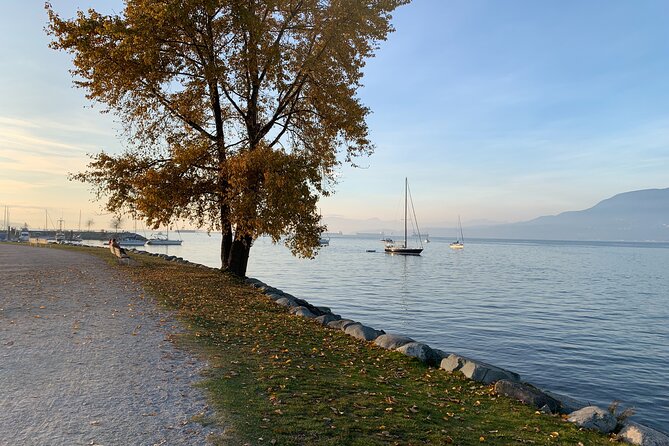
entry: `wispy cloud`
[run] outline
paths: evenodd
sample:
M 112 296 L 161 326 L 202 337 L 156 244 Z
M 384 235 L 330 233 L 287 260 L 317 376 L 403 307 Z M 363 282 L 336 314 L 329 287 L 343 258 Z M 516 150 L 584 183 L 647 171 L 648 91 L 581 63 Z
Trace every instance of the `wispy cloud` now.
M 101 117 L 90 110 L 68 111 L 59 116 L 25 115 L 18 111 L 15 116 L 0 108 L 0 204 L 9 206 L 13 225 L 27 222 L 33 227 L 41 227 L 44 223 L 44 210 L 48 210 L 49 215 L 64 216 L 69 223 L 77 221 L 79 211 L 83 210 L 89 216 L 102 205 L 94 201 L 88 185 L 68 180 L 68 174 L 83 171 L 90 160 L 86 154 L 99 152 L 103 148 L 109 151 L 119 150 L 120 146 L 112 131 L 113 125 L 109 118 Z
M 40 187 L 39 185 L 29 182 L 10 179 L 2 178 L 0 181 L 0 190 L 6 190 L 16 192 L 25 190 L 30 189 L 35 189 Z
M 0 125 L 0 145 L 7 148 L 13 148 L 17 150 L 26 150 L 37 155 L 46 156 L 59 155 L 57 156 L 74 157 L 84 152 L 82 147 L 77 145 L 43 137 L 28 134 L 22 131 L 13 131 L 10 129 L 3 129 Z
M 39 126 L 35 123 L 19 119 L 12 118 L 10 117 L 0 116 L 0 126 L 24 127 L 30 127 L 35 128 Z
M 9 200 L 12 194 L 20 194 L 41 187 L 48 188 L 61 183 L 66 179 L 69 172 L 83 170 L 88 159 L 86 153 L 92 151 L 95 147 L 85 133 L 73 131 L 65 134 L 52 130 L 58 127 L 69 127 L 58 123 L 46 125 L 25 120 L 6 117 L 0 117 L 0 170 L 3 180 L 0 184 L 0 199 Z M 45 195 L 50 192 L 45 189 Z

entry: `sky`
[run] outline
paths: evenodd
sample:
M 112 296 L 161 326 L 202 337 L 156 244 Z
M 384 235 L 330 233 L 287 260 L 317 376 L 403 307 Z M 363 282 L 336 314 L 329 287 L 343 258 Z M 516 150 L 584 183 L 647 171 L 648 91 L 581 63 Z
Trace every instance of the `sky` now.
M 392 18 L 396 30 L 367 63 L 359 98 L 373 111 L 367 120 L 376 150 L 372 157 L 356 160 L 361 168 L 341 167 L 335 194 L 320 201 L 321 212 L 332 230 L 363 230 L 373 224 L 364 220 L 400 221 L 404 177 L 408 177 L 420 226 L 454 226 L 460 215 L 464 224 L 521 221 L 571 210 L 587 209 L 604 199 L 625 191 L 669 187 L 669 2 L 662 0 L 567 0 L 558 2 L 529 0 L 416 0 L 396 11 Z M 93 228 L 109 228 L 112 216 L 105 213 L 88 185 L 68 180 L 68 174 L 84 170 L 88 153 L 123 151 L 124 144 L 115 119 L 87 101 L 83 92 L 72 85 L 70 56 L 48 49 L 49 38 L 44 31 L 47 20 L 41 0 L 5 0 L 0 18 L 0 209 L 8 208 L 13 226 L 28 223 L 30 228 L 56 227 L 62 217 L 65 227 L 75 229 L 93 219 Z M 50 1 L 62 17 L 72 17 L 77 9 L 93 8 L 105 13 L 124 9 L 121 1 Z

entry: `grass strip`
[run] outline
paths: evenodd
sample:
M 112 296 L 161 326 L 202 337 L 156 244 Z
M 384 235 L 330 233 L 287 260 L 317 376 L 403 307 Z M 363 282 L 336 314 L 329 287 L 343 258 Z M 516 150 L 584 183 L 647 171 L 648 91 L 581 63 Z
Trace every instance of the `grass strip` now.
M 495 394 L 492 387 L 466 380 L 462 375 L 427 367 L 416 360 L 353 338 L 338 330 L 327 329 L 310 320 L 292 315 L 256 290 L 233 277 L 215 270 L 184 265 L 148 256 L 131 255 L 137 263 L 124 269 L 162 304 L 176 312 L 189 329 L 191 343 L 205 355 L 210 367 L 204 385 L 217 412 L 223 415 L 228 434 L 216 443 L 223 445 L 471 445 L 475 444 L 510 445 L 526 444 L 545 445 L 608 445 L 613 439 L 598 433 L 581 430 L 561 417 L 542 414 L 517 402 Z

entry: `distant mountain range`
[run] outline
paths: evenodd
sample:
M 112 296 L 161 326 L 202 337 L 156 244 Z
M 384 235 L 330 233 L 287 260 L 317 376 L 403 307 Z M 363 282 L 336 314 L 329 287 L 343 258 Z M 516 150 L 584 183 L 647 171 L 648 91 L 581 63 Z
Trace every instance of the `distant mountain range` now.
M 473 237 L 527 239 L 632 241 L 669 241 L 669 188 L 665 189 L 649 189 L 622 193 L 602 201 L 589 209 L 565 212 L 552 216 L 543 216 L 529 221 L 509 224 L 486 226 L 474 226 L 466 229 L 465 236 Z
M 649 189 L 622 193 L 605 200 L 586 210 L 565 212 L 552 216 L 545 216 L 524 222 L 484 227 L 473 227 L 466 230 L 470 237 L 486 237 L 563 240 L 649 241 L 669 241 L 669 188 L 665 189 Z
M 498 238 L 523 239 L 614 241 L 669 241 L 669 188 L 665 189 L 648 189 L 622 193 L 602 201 L 588 209 L 577 211 L 570 211 L 551 216 L 543 216 L 529 221 L 507 224 L 464 225 L 464 238 Z M 424 230 L 432 236 L 457 236 L 455 228 L 431 227 Z M 372 226 L 373 221 L 368 221 L 370 230 L 364 232 L 381 232 L 384 226 Z

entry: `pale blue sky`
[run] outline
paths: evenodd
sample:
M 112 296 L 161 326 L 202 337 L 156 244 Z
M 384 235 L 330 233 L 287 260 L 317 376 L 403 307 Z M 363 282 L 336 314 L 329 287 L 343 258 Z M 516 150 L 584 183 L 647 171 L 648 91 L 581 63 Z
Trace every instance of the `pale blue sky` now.
M 361 96 L 373 112 L 368 121 L 378 151 L 368 160 L 358 160 L 366 169 L 343 168 L 336 194 L 321 202 L 322 214 L 357 219 L 378 218 L 395 221 L 404 176 L 409 176 L 419 220 L 423 225 L 453 225 L 459 213 L 465 222 L 476 220 L 515 221 L 591 206 L 602 199 L 629 190 L 669 187 L 669 1 L 657 1 L 416 0 L 395 12 L 394 23 L 397 30 L 368 63 Z M 91 216 L 102 226 L 111 218 L 93 215 L 99 206 L 91 203 L 87 186 L 67 181 L 67 173 L 84 168 L 86 152 L 121 149 L 112 119 L 88 108 L 83 91 L 73 89 L 69 75 L 69 57 L 47 48 L 43 1 L 4 1 L 0 29 L 0 206 L 9 205 L 14 223 L 26 221 L 32 226 L 44 226 L 44 207 L 56 218 L 63 216 L 68 226 L 76 226 L 80 208 L 86 220 Z M 53 0 L 53 7 L 67 17 L 79 6 L 123 10 L 120 2 Z

